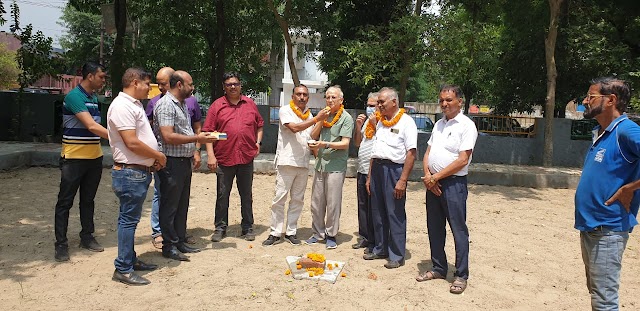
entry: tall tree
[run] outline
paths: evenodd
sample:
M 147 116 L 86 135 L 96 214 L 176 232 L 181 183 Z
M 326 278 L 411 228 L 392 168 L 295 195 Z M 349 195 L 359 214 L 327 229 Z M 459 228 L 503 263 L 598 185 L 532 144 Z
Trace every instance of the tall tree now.
M 124 42 L 127 23 L 127 0 L 114 0 L 114 14 L 116 30 L 116 35 L 113 47 L 113 52 L 111 58 L 110 69 L 112 92 L 112 96 L 115 97 L 122 89 L 122 77 L 124 73 L 125 64 L 124 59 L 125 53 L 124 46 Z
M 558 31 L 560 15 L 560 11 L 563 0 L 549 0 L 549 14 L 550 14 L 548 31 L 545 40 L 545 56 L 547 75 L 547 88 L 545 121 L 544 136 L 543 166 L 548 167 L 552 166 L 553 162 L 553 121 L 555 105 L 555 100 L 557 73 L 555 55 L 556 43 Z
M 291 12 L 292 0 L 285 0 L 283 12 L 282 15 L 278 10 L 272 0 L 266 0 L 267 5 L 273 13 L 276 20 L 279 26 L 282 31 L 286 46 L 287 54 L 287 59 L 290 70 L 295 87 L 300 84 L 300 81 L 297 70 L 293 53 L 293 45 L 290 33 L 289 32 L 289 22 L 288 22 L 291 17 Z

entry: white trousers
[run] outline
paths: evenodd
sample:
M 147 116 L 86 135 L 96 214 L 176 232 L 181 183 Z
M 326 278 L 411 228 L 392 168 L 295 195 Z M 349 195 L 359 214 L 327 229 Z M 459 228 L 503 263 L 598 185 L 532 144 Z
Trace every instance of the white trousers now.
M 283 165 L 276 166 L 276 173 L 275 196 L 273 199 L 271 209 L 272 209 L 271 226 L 271 235 L 280 237 L 284 230 L 284 223 L 285 215 L 284 211 L 288 193 L 290 196 L 289 207 L 287 212 L 286 235 L 295 235 L 297 230 L 297 223 L 304 205 L 304 199 L 308 178 L 308 168 L 304 167 L 298 167 Z
M 326 236 L 335 237 L 339 231 L 339 222 L 341 211 L 343 185 L 345 180 L 346 172 L 323 172 L 315 171 L 312 187 L 312 199 L 311 203 L 312 223 L 313 236 L 320 240 L 324 240 Z

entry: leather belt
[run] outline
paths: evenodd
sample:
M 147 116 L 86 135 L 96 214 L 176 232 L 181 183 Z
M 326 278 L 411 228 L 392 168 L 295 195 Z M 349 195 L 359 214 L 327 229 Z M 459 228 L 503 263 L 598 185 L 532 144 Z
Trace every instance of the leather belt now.
M 383 159 L 373 158 L 373 162 L 375 163 L 382 164 L 399 164 L 387 159 Z
M 151 173 L 155 171 L 155 168 L 152 166 L 147 166 L 136 164 L 115 163 L 114 163 L 113 168 L 115 170 L 121 170 L 127 168 L 139 170 Z

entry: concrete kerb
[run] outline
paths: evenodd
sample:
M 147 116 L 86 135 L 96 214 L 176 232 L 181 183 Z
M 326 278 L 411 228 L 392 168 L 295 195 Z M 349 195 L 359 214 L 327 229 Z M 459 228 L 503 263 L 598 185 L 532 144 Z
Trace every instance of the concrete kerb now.
M 469 182 L 473 184 L 496 185 L 537 188 L 564 188 L 575 189 L 579 181 L 581 170 L 572 168 L 550 168 L 479 163 L 471 163 L 469 170 Z M 7 170 L 32 166 L 59 166 L 60 144 L 0 142 L 0 170 Z M 274 154 L 261 154 L 254 160 L 254 172 L 264 174 L 275 174 Z M 420 177 L 423 176 L 422 161 L 416 161 L 410 177 L 410 181 L 421 181 Z M 347 177 L 357 177 L 357 159 L 350 158 L 348 162 Z M 109 146 L 103 146 L 104 159 L 102 164 L 107 167 L 113 166 L 113 160 Z M 209 172 L 207 165 L 207 156 L 203 152 L 200 172 Z M 316 160 L 311 159 L 309 166 L 309 176 L 313 175 Z

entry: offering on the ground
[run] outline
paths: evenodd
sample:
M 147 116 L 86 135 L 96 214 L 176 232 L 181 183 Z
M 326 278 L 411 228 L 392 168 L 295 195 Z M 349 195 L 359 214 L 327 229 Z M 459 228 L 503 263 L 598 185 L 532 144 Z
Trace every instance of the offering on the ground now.
M 294 279 L 310 279 L 323 280 L 332 283 L 334 283 L 341 274 L 344 267 L 344 263 L 330 260 L 327 260 L 323 254 L 315 253 L 309 253 L 301 257 L 289 256 L 286 258 L 288 266 L 288 270 Z

